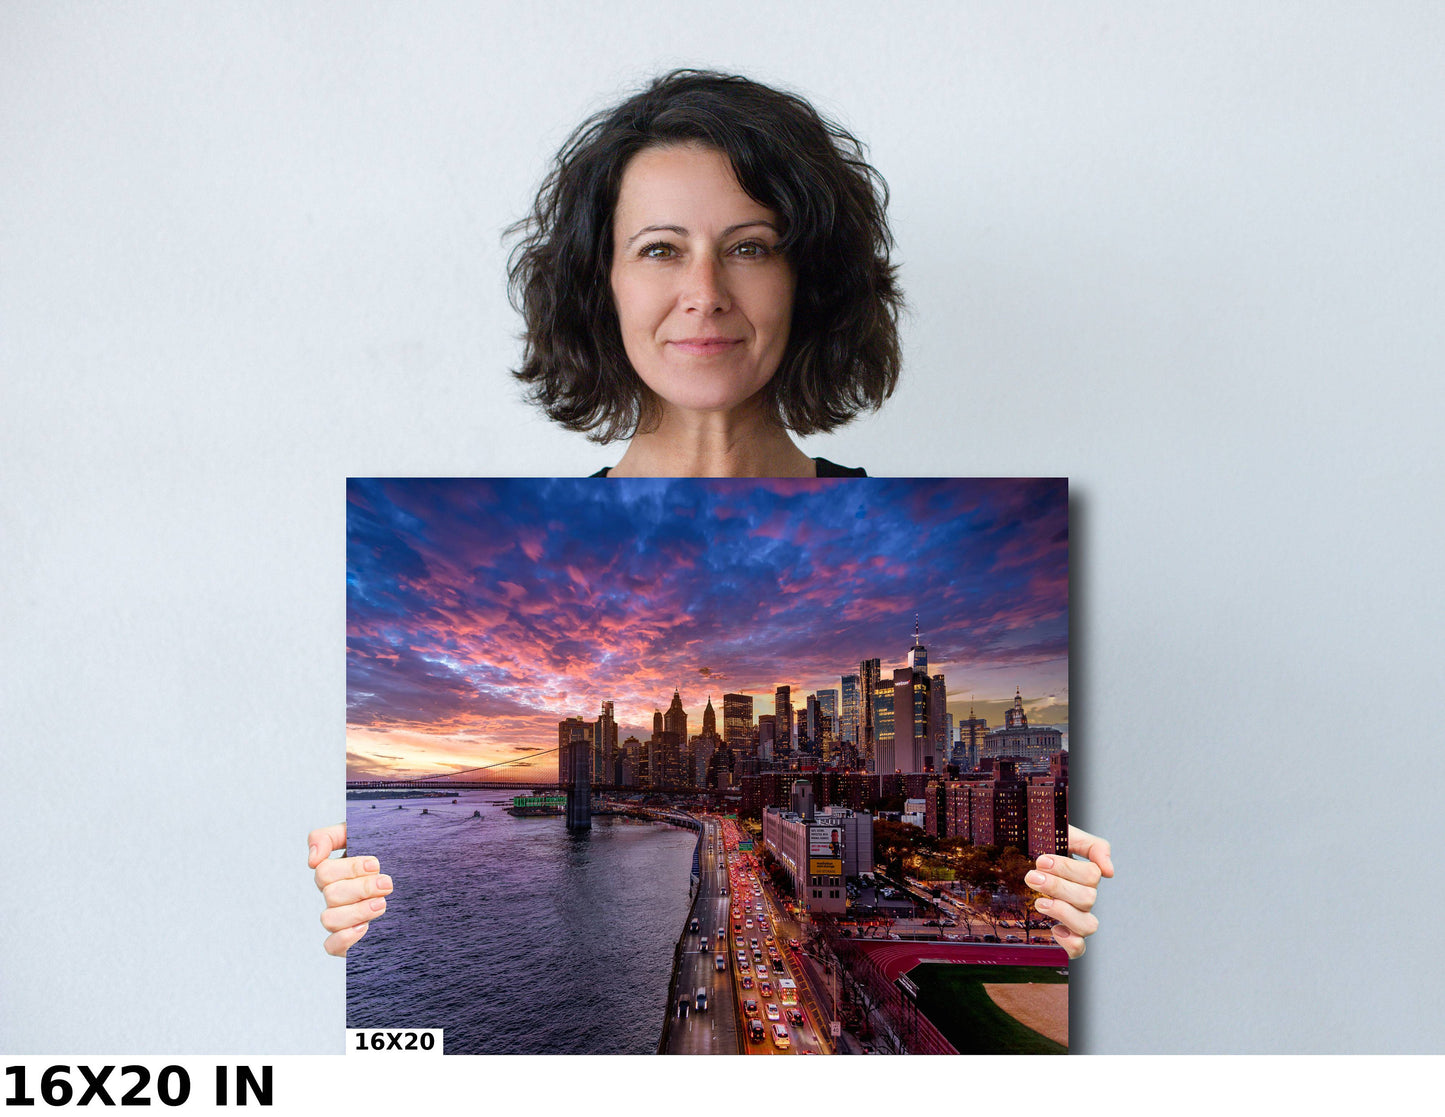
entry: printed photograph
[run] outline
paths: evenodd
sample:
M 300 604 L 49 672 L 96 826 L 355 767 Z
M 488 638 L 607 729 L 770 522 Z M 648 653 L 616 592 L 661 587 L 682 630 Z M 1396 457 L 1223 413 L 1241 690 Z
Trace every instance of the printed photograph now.
M 1040 854 L 1067 854 L 1069 740 L 1068 487 L 1065 479 L 352 479 L 347 486 L 347 853 L 376 857 L 394 884 L 385 911 L 346 955 L 349 1029 L 441 1029 L 446 1054 L 1062 1054 L 1068 1051 L 1068 962 L 1024 877 Z

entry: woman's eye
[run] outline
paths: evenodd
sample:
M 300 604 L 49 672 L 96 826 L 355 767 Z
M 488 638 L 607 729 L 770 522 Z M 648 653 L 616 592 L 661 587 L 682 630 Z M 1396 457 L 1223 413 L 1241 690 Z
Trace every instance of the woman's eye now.
M 673 254 L 673 246 L 664 242 L 654 242 L 643 247 L 640 251 L 639 255 L 645 258 L 664 259 Z
M 736 255 L 748 258 L 762 257 L 769 254 L 769 249 L 765 244 L 755 241 L 749 241 L 738 245 L 733 251 Z

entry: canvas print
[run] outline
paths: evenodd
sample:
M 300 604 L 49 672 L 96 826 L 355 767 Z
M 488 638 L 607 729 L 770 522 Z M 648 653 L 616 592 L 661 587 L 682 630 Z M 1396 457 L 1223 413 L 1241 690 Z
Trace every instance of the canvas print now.
M 702 1053 L 737 1054 L 1066 1053 L 1068 1042 L 1068 964 L 1023 879 L 1037 854 L 1066 852 L 1069 742 L 1068 487 L 1064 479 L 352 479 L 347 488 L 347 818 L 350 854 L 375 855 L 395 883 L 386 910 L 346 957 L 349 1029 L 440 1029 L 445 1053 Z

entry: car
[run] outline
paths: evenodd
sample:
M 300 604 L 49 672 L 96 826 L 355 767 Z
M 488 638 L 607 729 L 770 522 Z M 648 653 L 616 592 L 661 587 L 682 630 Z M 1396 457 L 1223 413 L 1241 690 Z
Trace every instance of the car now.
M 709 938 L 705 933 L 700 940 L 700 952 L 705 953 L 709 951 Z
M 690 930 L 695 933 L 699 931 L 699 920 L 696 918 L 692 918 L 690 922 Z
M 766 998 L 772 996 L 773 992 L 772 986 L 770 981 L 764 980 L 759 983 L 759 991 L 760 995 Z M 769 1005 L 770 1009 L 774 1006 Z M 773 1017 L 775 1020 L 777 1017 Z
M 983 943 L 999 943 L 1000 941 L 999 936 L 992 934 L 987 934 L 983 936 Z
M 727 960 L 725 954 L 720 953 L 715 956 L 715 966 L 717 971 L 726 971 L 727 967 Z
M 748 999 L 744 1001 L 744 1010 L 746 1015 L 754 1017 L 758 1016 L 759 1010 L 758 1002 L 753 999 Z
M 750 963 L 746 955 L 739 954 L 738 959 L 738 968 L 742 970 L 746 970 L 750 969 Z
M 695 992 L 694 1001 L 695 1009 L 700 1012 L 706 1010 L 708 1006 L 708 998 L 706 988 L 699 987 Z
M 1050 936 L 1036 936 L 1038 935 L 1032 937 L 1031 942 L 1035 944 L 1049 944 L 1054 942 L 1054 939 Z
M 789 947 L 795 950 L 799 948 L 799 941 L 795 938 L 789 938 L 788 943 Z
M 752 928 L 754 924 L 753 923 L 753 919 L 749 918 L 745 920 L 745 926 L 748 928 Z
M 767 1019 L 771 1021 L 779 1021 L 781 1017 L 780 1012 L 776 1004 L 769 1002 L 764 1006 Z
M 1020 937 L 1016 935 L 1010 934 L 1005 937 L 1005 943 L 1020 943 L 1021 941 Z
M 741 985 L 743 989 L 752 989 L 754 985 L 753 977 L 749 974 L 744 974 L 741 979 Z
M 760 1043 L 764 1041 L 765 1033 L 763 1026 L 760 1020 L 754 1019 L 748 1020 L 748 1032 L 749 1040 L 754 1043 Z
M 690 1006 L 690 1000 L 686 995 L 682 995 L 678 999 L 676 1008 L 677 1018 L 682 1019 L 686 1018 L 688 1014 Z
M 786 1049 L 790 1047 L 790 1041 L 789 1034 L 785 1026 L 779 1022 L 772 1025 L 772 1041 L 775 1047 L 781 1049 Z
M 787 1020 L 796 1027 L 803 1027 L 805 1019 L 800 1009 L 795 1007 L 789 1009 L 786 1014 Z

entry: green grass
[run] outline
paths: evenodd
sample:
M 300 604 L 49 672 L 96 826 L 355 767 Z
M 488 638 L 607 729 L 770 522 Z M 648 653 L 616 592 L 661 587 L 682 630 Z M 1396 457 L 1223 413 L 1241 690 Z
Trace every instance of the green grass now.
M 1067 1048 L 1024 1026 L 995 1006 L 982 986 L 986 983 L 1067 983 L 1067 977 L 1050 967 L 1040 967 L 923 963 L 908 972 L 908 976 L 919 988 L 918 1007 L 962 1054 L 1067 1054 Z

